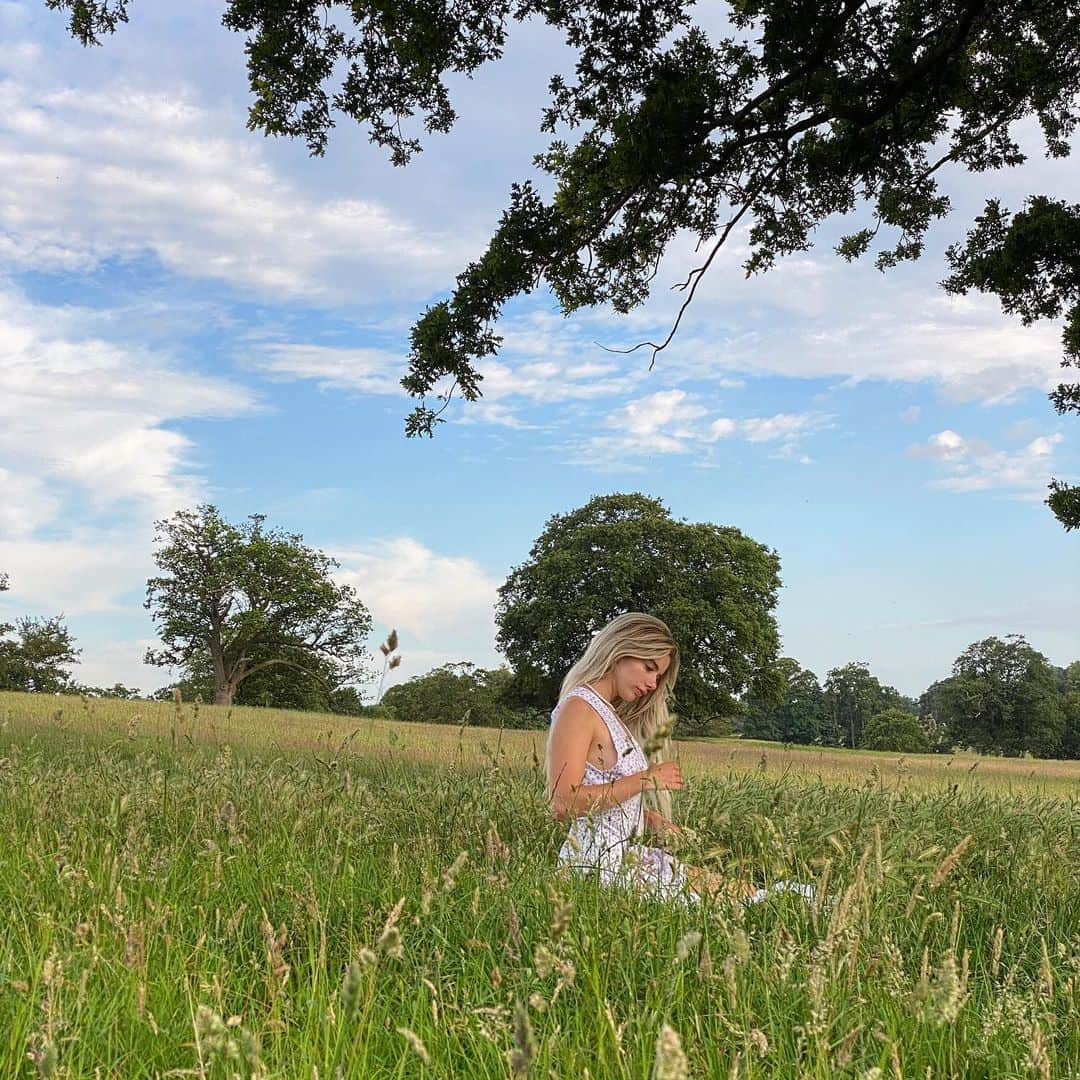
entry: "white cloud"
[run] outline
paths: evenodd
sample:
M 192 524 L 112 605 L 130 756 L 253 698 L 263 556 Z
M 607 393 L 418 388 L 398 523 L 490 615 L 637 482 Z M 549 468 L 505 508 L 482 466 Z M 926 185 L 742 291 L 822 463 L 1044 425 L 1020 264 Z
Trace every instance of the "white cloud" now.
M 403 358 L 389 351 L 373 348 L 353 348 L 294 343 L 272 343 L 256 347 L 250 359 L 252 366 L 274 378 L 283 379 L 312 379 L 322 389 L 346 389 L 363 393 L 399 395 L 405 393 L 398 382 L 406 370 Z
M 480 377 L 481 398 L 476 403 L 458 404 L 446 417 L 462 424 L 488 424 L 518 429 L 533 429 L 547 425 L 524 420 L 520 410 L 622 396 L 632 384 L 634 374 L 614 360 L 581 360 L 580 353 L 589 346 L 580 339 L 580 328 L 569 329 L 566 321 L 541 311 L 508 319 L 499 329 L 505 340 L 499 359 L 485 358 L 474 364 Z M 407 370 L 405 350 L 277 342 L 254 342 L 246 359 L 252 367 L 277 379 L 313 379 L 320 388 L 405 397 L 400 380 Z
M 1001 489 L 1013 490 L 1018 496 L 1043 497 L 1050 472 L 1054 448 L 1064 440 L 1060 433 L 1039 436 L 1015 451 L 998 450 L 982 440 L 968 439 L 949 428 L 929 437 L 926 443 L 909 447 L 909 457 L 934 459 L 948 469 L 948 474 L 934 482 L 933 486 L 946 490 L 962 492 Z
M 111 529 L 78 528 L 63 538 L 0 538 L 0 567 L 11 576 L 11 599 L 21 608 L 41 613 L 64 612 L 67 616 L 132 611 L 136 604 L 123 602 L 126 595 L 140 592 L 153 569 L 151 532 L 148 521 Z
M 17 538 L 31 534 L 41 525 L 53 518 L 59 509 L 59 499 L 47 493 L 41 481 L 37 477 L 20 475 L 0 466 L 0 490 L 3 494 L 3 511 L 0 517 L 0 539 L 6 535 Z
M 592 436 L 572 449 L 572 462 L 596 468 L 632 467 L 634 459 L 653 454 L 682 454 L 706 450 L 711 443 L 737 437 L 751 443 L 777 442 L 780 446 L 775 456 L 792 457 L 802 437 L 831 423 L 829 417 L 816 413 L 780 413 L 767 417 L 730 418 L 725 416 L 708 421 L 708 411 L 694 395 L 682 390 L 664 390 L 632 401 L 605 417 L 603 427 L 619 432 L 614 435 Z M 803 455 L 802 463 L 811 462 Z
M 71 673 L 80 684 L 108 688 L 119 682 L 130 688 L 135 688 L 145 695 L 170 682 L 176 676 L 170 669 L 147 665 L 142 662 L 146 649 L 159 647 L 160 643 L 155 637 L 134 639 L 87 641 L 84 645 L 78 637 L 76 642 L 84 648 L 79 664 Z
M 916 457 L 928 457 L 943 460 L 956 460 L 968 453 L 969 447 L 967 441 L 956 432 L 950 429 L 946 429 L 929 437 L 925 446 L 917 446 L 910 449 L 909 454 Z
M 399 680 L 421 673 L 437 663 L 468 659 L 486 666 L 500 663 L 494 649 L 494 609 L 499 583 L 471 558 L 437 553 L 412 537 L 401 537 L 333 551 L 341 566 L 337 579 L 355 587 L 359 596 L 373 615 L 376 638 L 394 628 L 400 632 L 403 663 L 396 673 Z
M 739 427 L 748 442 L 790 441 L 799 435 L 820 426 L 821 419 L 812 414 L 791 414 L 782 413 L 767 417 L 749 418 L 740 422 Z
M 256 142 L 241 132 L 235 115 L 218 116 L 185 97 L 121 87 L 99 90 L 32 87 L 24 80 L 0 82 L 0 169 L 6 180 L 0 207 L 0 255 L 16 266 L 43 269 L 74 269 L 151 252 L 169 269 L 192 277 L 217 279 L 260 294 L 330 299 L 384 298 L 395 288 L 432 288 L 460 266 L 461 245 L 419 230 L 378 203 L 361 199 L 314 200 L 275 174 Z
M 129 351 L 101 338 L 87 338 L 79 332 L 79 311 L 35 306 L 13 292 L 0 292 L 0 465 L 11 477 L 18 513 L 6 519 L 8 532 L 21 534 L 47 523 L 59 513 L 61 499 L 74 490 L 97 508 L 137 504 L 147 517 L 193 502 L 202 488 L 199 478 L 187 470 L 190 440 L 166 425 L 186 418 L 235 416 L 252 410 L 256 404 L 248 391 L 224 380 L 181 372 L 151 353 Z

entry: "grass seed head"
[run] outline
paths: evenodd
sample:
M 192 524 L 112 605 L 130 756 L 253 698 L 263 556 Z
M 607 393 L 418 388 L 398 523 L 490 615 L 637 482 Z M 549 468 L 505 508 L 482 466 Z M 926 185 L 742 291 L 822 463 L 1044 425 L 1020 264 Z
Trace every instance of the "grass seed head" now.
M 972 834 L 968 834 L 948 853 L 935 870 L 930 882 L 930 889 L 936 889 L 947 878 L 972 842 L 974 838 Z
M 678 1033 L 668 1025 L 664 1024 L 656 1041 L 653 1080 L 689 1080 L 689 1064 Z
M 443 874 L 442 885 L 443 892 L 452 892 L 456 882 L 456 878 L 458 874 L 464 866 L 468 858 L 468 853 L 463 849 L 455 858 L 451 864 Z
M 766 1035 L 761 1029 L 753 1028 L 748 1032 L 747 1037 L 748 1042 L 756 1049 L 760 1057 L 764 1058 L 768 1054 L 769 1048 L 769 1043 Z
M 354 1017 L 359 1005 L 362 988 L 365 980 L 364 969 L 359 962 L 352 962 L 347 968 L 344 976 L 340 993 L 344 1019 L 350 1022 Z M 374 954 L 371 955 L 374 960 Z
M 417 1034 L 407 1027 L 396 1027 L 396 1032 L 403 1037 L 417 1056 L 426 1065 L 430 1065 L 430 1056 L 424 1043 Z
M 510 1062 L 512 1073 L 515 1078 L 528 1076 L 536 1056 L 537 1049 L 527 1008 L 519 1000 L 515 1002 L 513 1017 L 512 1034 L 514 1045 L 510 1055 Z
M 676 946 L 676 959 L 681 962 L 687 960 L 694 954 L 701 942 L 702 938 L 701 932 L 697 931 L 690 931 L 679 940 Z

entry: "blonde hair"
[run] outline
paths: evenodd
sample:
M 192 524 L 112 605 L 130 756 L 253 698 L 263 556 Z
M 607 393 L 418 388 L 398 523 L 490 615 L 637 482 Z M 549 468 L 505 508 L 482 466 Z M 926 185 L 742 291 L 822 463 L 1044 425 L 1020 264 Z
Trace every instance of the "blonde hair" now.
M 559 703 L 574 689 L 606 677 L 619 660 L 628 657 L 650 660 L 670 659 L 670 665 L 659 678 L 655 690 L 635 701 L 619 701 L 613 708 L 619 718 L 644 747 L 651 761 L 664 761 L 667 756 L 672 719 L 669 709 L 679 665 L 678 649 L 670 630 L 662 620 L 644 613 L 632 612 L 618 616 L 595 634 L 581 658 L 570 668 L 561 685 Z M 670 817 L 670 791 L 655 792 L 660 811 Z

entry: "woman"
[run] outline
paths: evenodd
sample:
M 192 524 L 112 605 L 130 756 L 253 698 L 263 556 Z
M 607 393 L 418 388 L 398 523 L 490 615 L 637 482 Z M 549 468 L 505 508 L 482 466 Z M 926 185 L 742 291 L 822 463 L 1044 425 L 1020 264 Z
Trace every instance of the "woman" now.
M 549 734 L 547 760 L 548 792 L 553 813 L 561 821 L 571 819 L 570 833 L 559 854 L 560 864 L 574 870 L 596 870 L 605 884 L 622 882 L 639 886 L 663 898 L 691 897 L 722 893 L 741 900 L 761 899 L 763 892 L 747 882 L 728 882 L 702 869 L 681 864 L 670 852 L 638 841 L 645 830 L 659 837 L 678 837 L 679 829 L 669 820 L 670 792 L 683 787 L 679 763 L 661 760 L 650 762 L 644 748 L 664 739 L 671 727 L 667 703 L 678 673 L 679 653 L 667 625 L 646 613 L 620 615 L 595 635 L 585 652 L 564 678 Z M 645 808 L 642 797 L 650 794 L 661 809 Z

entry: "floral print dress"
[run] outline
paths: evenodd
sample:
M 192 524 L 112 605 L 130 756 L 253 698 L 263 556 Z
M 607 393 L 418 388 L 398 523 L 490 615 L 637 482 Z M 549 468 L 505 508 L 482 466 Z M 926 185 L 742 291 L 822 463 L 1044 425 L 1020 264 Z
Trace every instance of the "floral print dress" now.
M 576 872 L 596 872 L 604 885 L 623 884 L 642 889 L 664 899 L 696 899 L 688 890 L 686 870 L 671 853 L 636 842 L 644 827 L 643 797 L 639 794 L 607 810 L 591 812 L 573 819 L 568 836 L 559 853 L 559 865 Z M 609 703 L 589 687 L 581 686 L 571 690 L 552 713 L 552 724 L 565 701 L 572 697 L 582 698 L 597 712 L 607 728 L 616 752 L 616 764 L 609 769 L 600 769 L 587 760 L 582 785 L 601 785 L 646 769 L 650 764 L 641 746 L 621 721 Z

